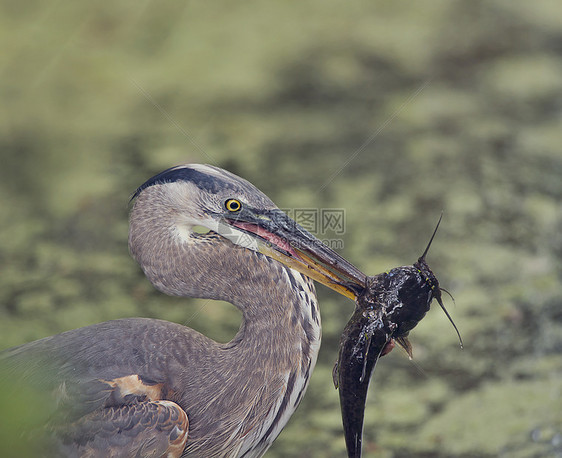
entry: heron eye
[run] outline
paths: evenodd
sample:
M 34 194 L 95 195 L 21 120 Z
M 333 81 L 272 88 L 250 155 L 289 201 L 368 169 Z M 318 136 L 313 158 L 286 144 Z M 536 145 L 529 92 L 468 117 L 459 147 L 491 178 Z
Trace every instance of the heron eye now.
M 229 199 L 225 202 L 225 206 L 227 210 L 231 212 L 235 212 L 239 211 L 242 207 L 242 205 L 240 201 L 236 199 Z

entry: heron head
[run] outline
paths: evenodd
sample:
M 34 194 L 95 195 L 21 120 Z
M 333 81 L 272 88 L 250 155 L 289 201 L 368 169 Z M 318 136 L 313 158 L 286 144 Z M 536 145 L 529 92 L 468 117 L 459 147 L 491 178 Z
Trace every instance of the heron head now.
M 149 179 L 137 189 L 132 199 L 142 199 L 147 193 L 160 208 L 166 210 L 174 222 L 170 229 L 180 243 L 194 243 L 209 234 L 220 236 L 223 243 L 228 243 L 261 253 L 309 277 L 354 300 L 365 281 L 364 274 L 281 211 L 268 197 L 247 181 L 231 173 L 217 167 L 206 165 L 190 164 L 170 168 Z

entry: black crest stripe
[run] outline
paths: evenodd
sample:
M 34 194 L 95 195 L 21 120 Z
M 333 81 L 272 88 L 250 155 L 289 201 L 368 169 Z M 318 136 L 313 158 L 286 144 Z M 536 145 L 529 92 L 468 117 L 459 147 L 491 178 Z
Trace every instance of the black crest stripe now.
M 211 176 L 205 173 L 189 167 L 190 166 L 177 166 L 168 169 L 150 178 L 137 189 L 131 198 L 132 202 L 142 191 L 151 186 L 167 183 L 171 183 L 179 181 L 188 181 L 193 183 L 200 188 L 210 193 L 216 193 L 227 188 L 232 187 L 227 180 L 222 180 L 216 176 Z

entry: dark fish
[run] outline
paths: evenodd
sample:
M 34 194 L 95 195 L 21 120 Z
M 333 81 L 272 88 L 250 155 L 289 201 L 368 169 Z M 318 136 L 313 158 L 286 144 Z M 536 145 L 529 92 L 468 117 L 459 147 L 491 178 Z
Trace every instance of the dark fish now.
M 451 322 L 451 318 L 445 309 L 441 297 L 441 290 L 438 281 L 425 260 L 426 255 L 440 223 L 438 223 L 429 243 L 422 256 L 413 265 L 394 268 L 388 272 L 367 278 L 365 287 L 357 299 L 355 311 L 342 334 L 338 361 L 333 369 L 334 383 L 339 392 L 347 451 L 350 458 L 361 457 L 364 410 L 369 382 L 378 359 L 392 350 L 395 342 L 404 348 L 411 359 L 412 349 L 407 337 L 409 333 L 426 314 L 433 299 L 437 300 Z

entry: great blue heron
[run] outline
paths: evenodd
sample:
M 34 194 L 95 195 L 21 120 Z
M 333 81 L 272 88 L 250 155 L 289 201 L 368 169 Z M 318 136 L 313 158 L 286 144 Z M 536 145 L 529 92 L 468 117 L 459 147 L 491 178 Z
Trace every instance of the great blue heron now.
M 57 413 L 49 425 L 57 456 L 149 456 L 252 457 L 264 455 L 302 399 L 315 364 L 320 343 L 320 318 L 312 278 L 348 297 L 355 298 L 354 285 L 362 284 L 366 276 L 280 211 L 271 200 L 250 183 L 220 168 L 206 165 L 184 165 L 168 169 L 145 182 L 136 192 L 130 218 L 129 249 L 155 287 L 170 295 L 226 300 L 239 308 L 244 318 L 240 329 L 231 342 L 220 344 L 187 327 L 161 320 L 137 318 L 110 321 L 70 331 L 7 350 L 1 356 L 2 365 L 22 368 L 26 375 L 40 377 L 41 388 L 55 396 Z

